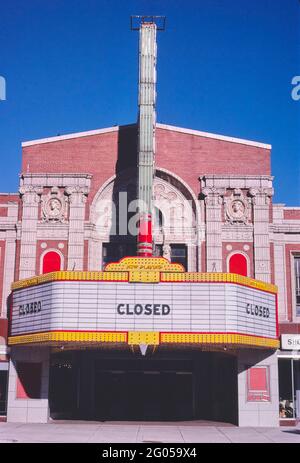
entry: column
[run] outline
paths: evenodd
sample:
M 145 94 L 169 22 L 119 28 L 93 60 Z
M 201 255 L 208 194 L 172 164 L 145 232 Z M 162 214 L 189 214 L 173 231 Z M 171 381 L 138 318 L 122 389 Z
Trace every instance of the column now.
M 37 231 L 38 215 L 40 196 L 44 190 L 40 187 L 29 185 L 22 185 L 19 190 L 22 196 L 23 206 L 21 237 L 20 262 L 20 269 L 19 278 L 21 279 L 30 277 L 36 275 L 36 251 Z
M 4 268 L 3 288 L 2 305 L 1 315 L 0 316 L 6 318 L 7 316 L 7 299 L 11 291 L 11 284 L 14 280 L 15 263 L 16 241 L 16 230 L 7 230 L 6 235 L 5 255 Z
M 225 189 L 210 187 L 205 187 L 202 191 L 205 196 L 206 222 L 206 244 L 207 272 L 222 272 L 222 212 L 223 196 L 225 192 Z
M 253 211 L 254 257 L 254 264 L 255 278 L 267 282 L 271 282 L 270 255 L 269 223 L 270 213 L 270 199 L 273 194 L 273 188 L 250 188 L 249 193 L 252 197 Z
M 70 205 L 69 220 L 69 228 L 68 251 L 68 270 L 75 270 L 79 271 L 83 269 L 84 249 L 84 233 L 85 211 L 85 204 L 87 199 L 88 187 L 73 186 L 66 188 L 66 192 L 69 196 Z
M 275 283 L 278 287 L 278 313 L 280 321 L 288 321 L 288 317 L 286 295 L 286 268 L 285 249 L 285 245 L 284 234 L 280 234 L 279 236 L 276 235 L 276 241 L 274 241 L 274 259 L 275 279 Z M 281 240 L 277 241 L 277 237 L 280 236 Z
M 97 271 L 102 270 L 102 241 L 98 239 L 91 238 L 89 241 L 89 245 L 88 250 L 89 254 L 88 259 L 88 270 L 91 271 Z
M 47 423 L 49 416 L 48 390 L 49 386 L 49 367 L 50 347 L 23 347 L 15 346 L 11 348 L 9 374 L 7 414 L 7 422 L 37 423 Z

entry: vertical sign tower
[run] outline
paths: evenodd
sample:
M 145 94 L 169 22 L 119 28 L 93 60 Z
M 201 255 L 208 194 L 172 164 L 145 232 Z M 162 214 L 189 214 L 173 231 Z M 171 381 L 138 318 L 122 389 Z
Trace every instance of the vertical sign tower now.
M 138 100 L 139 109 L 138 122 L 138 175 L 137 196 L 139 207 L 139 228 L 137 244 L 137 255 L 143 257 L 151 257 L 153 252 L 152 235 L 152 213 L 153 181 L 155 166 L 155 136 L 156 114 L 156 69 L 157 51 L 156 36 L 157 30 L 164 30 L 165 24 L 165 17 L 157 16 L 131 16 L 131 28 L 134 30 L 139 30 L 139 77 Z M 137 27 L 133 23 L 138 23 Z

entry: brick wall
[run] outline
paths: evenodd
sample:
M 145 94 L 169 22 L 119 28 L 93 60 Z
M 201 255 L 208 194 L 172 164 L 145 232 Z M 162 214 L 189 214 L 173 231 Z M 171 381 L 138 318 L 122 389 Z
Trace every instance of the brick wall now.
M 23 147 L 22 171 L 34 173 L 74 173 L 79 172 L 93 174 L 91 191 L 89 197 L 89 204 L 100 187 L 110 176 L 129 167 L 135 167 L 137 160 L 137 126 L 121 126 L 119 131 L 86 136 Z M 185 180 L 197 195 L 199 191 L 199 182 L 198 177 L 205 174 L 258 175 L 270 175 L 270 153 L 268 149 L 199 136 L 158 128 L 156 132 L 156 165 L 171 171 Z

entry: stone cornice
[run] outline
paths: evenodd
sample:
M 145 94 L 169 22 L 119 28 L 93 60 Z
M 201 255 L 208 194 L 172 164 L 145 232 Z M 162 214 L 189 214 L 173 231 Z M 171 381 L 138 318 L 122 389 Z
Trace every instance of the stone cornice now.
M 202 186 L 210 187 L 231 189 L 238 188 L 242 189 L 257 188 L 272 188 L 272 182 L 274 177 L 266 175 L 220 175 L 206 174 L 198 178 Z
M 43 185 L 43 187 L 50 187 L 57 186 L 57 187 L 74 186 L 89 187 L 91 182 L 92 174 L 86 173 L 65 173 L 61 174 L 51 173 L 21 173 L 20 176 L 20 185 L 25 185 L 38 186 Z
M 298 224 L 270 224 L 270 226 L 269 228 L 271 232 L 276 233 L 287 233 L 300 234 L 300 223 Z

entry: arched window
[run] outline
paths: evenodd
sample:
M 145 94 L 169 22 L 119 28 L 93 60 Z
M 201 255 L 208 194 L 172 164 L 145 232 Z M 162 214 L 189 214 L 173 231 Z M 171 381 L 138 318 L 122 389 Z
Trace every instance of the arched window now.
M 248 274 L 248 269 L 247 260 L 245 256 L 243 254 L 239 253 L 235 253 L 230 257 L 229 262 L 229 272 L 232 273 L 241 274 L 239 275 L 247 276 Z
M 159 208 L 155 207 L 154 210 L 154 228 L 160 230 L 163 228 L 164 224 L 164 219 L 162 211 Z
M 47 273 L 55 271 L 59 271 L 61 268 L 61 257 L 59 253 L 54 251 L 49 251 L 43 256 L 42 269 L 42 274 Z

